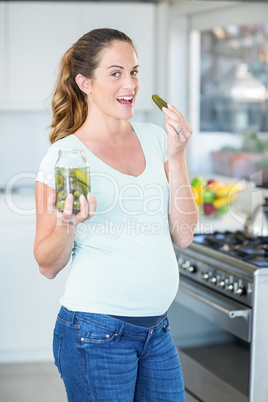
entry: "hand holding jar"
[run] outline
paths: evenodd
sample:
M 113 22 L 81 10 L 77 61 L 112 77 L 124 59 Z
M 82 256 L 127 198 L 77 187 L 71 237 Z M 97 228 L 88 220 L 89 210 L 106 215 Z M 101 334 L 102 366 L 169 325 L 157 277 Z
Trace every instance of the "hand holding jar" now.
M 55 166 L 55 181 L 56 195 L 54 192 L 49 199 L 48 204 L 49 210 L 57 215 L 57 217 L 61 222 L 75 225 L 88 219 L 93 215 L 96 209 L 96 198 L 90 191 L 90 169 L 89 164 L 85 156 L 84 150 L 78 149 L 65 149 L 59 151 L 59 156 Z

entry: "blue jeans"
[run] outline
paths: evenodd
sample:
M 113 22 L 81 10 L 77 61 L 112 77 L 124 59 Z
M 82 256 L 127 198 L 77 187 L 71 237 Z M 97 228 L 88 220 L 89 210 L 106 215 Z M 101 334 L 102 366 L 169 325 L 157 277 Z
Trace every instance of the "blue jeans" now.
M 54 332 L 53 351 L 56 365 L 64 382 L 69 402 L 107 401 L 112 402 L 138 402 L 142 401 L 151 402 L 163 401 L 168 402 L 185 402 L 184 385 L 181 367 L 176 348 L 170 334 L 168 318 L 166 317 L 158 324 L 150 328 L 133 325 L 106 315 L 89 313 L 73 312 L 62 307 L 57 318 Z

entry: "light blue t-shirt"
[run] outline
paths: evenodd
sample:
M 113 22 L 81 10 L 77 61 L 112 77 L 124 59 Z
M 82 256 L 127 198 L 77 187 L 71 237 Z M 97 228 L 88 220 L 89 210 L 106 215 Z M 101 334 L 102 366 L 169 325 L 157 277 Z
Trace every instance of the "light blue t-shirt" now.
M 65 148 L 84 148 L 90 167 L 91 189 L 97 199 L 97 210 L 92 218 L 78 225 L 74 244 L 71 269 L 66 283 L 64 295 L 60 300 L 61 304 L 70 310 L 124 316 L 157 316 L 167 311 L 177 292 L 179 280 L 177 262 L 170 235 L 168 220 L 168 207 L 169 189 L 164 167 L 166 159 L 166 134 L 163 129 L 150 123 L 131 123 L 138 137 L 146 159 L 146 169 L 137 177 L 124 174 L 112 168 L 97 157 L 73 134 L 52 144 L 41 163 L 37 179 L 54 188 L 54 168 L 58 155 L 58 150 Z

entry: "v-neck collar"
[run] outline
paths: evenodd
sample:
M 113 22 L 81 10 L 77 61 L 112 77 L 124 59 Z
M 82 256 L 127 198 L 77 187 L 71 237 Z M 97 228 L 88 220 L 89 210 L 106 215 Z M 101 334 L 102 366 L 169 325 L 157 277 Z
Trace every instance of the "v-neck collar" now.
M 118 170 L 112 167 L 94 154 L 75 134 L 71 134 L 71 136 L 79 145 L 84 147 L 85 151 L 90 154 L 91 158 L 95 159 L 98 163 L 102 165 L 107 169 L 109 169 L 115 173 L 115 174 L 124 176 L 133 179 L 131 180 L 139 179 L 147 174 L 149 168 L 148 167 L 148 163 L 149 163 L 144 146 L 142 138 L 136 125 L 134 122 L 130 122 L 131 125 L 133 129 L 136 134 L 141 146 L 144 155 L 145 161 L 145 168 L 142 173 L 137 176 L 131 175 L 121 172 Z

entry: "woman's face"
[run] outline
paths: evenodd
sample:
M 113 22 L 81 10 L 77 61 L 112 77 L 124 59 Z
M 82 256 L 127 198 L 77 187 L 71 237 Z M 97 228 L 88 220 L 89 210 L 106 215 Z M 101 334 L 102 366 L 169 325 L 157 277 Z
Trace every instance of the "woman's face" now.
M 132 46 L 126 42 L 118 41 L 114 41 L 111 46 L 103 50 L 101 60 L 99 66 L 95 71 L 94 78 L 91 82 L 91 90 L 89 96 L 89 105 L 90 111 L 99 110 L 102 114 L 119 119 L 128 120 L 133 116 L 135 102 L 139 86 L 138 69 L 137 56 Z

